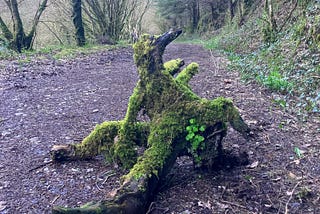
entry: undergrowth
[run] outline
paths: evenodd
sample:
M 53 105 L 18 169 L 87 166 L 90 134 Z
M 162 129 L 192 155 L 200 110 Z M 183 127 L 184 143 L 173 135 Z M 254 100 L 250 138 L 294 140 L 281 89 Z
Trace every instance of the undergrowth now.
M 113 49 L 119 47 L 129 46 L 126 44 L 122 43 L 117 45 L 85 45 L 84 47 L 68 46 L 54 45 L 56 46 L 48 46 L 41 48 L 37 50 L 26 50 L 21 53 L 17 53 L 5 47 L 0 45 L 0 59 L 17 60 L 24 62 L 29 62 L 33 58 L 41 59 L 44 58 L 48 58 L 57 60 L 62 59 L 71 58 L 75 58 L 79 56 L 93 53 L 104 50 Z
M 320 20 L 307 15 L 306 17 L 299 17 L 284 30 L 277 35 L 277 39 L 274 43 L 266 44 L 262 42 L 261 23 L 258 19 L 249 21 L 241 27 L 238 27 L 230 25 L 225 27 L 216 35 L 205 43 L 206 48 L 219 50 L 224 52 L 228 55 L 230 62 L 229 69 L 240 72 L 241 76 L 244 81 L 255 81 L 269 89 L 278 95 L 276 102 L 286 109 L 292 111 L 298 115 L 306 116 L 307 113 L 320 113 L 320 38 L 312 36 L 314 28 L 309 25 L 320 27 Z M 317 14 L 320 10 L 320 5 L 314 4 L 307 9 L 307 14 Z

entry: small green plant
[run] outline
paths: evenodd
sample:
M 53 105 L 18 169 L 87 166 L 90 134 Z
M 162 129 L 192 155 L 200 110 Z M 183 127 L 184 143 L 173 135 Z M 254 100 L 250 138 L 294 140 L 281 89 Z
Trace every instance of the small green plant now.
M 276 71 L 272 71 L 267 77 L 264 77 L 260 79 L 262 83 L 268 87 L 272 90 L 281 92 L 285 92 L 290 91 L 291 87 L 292 89 L 292 84 L 285 79 L 280 73 Z
M 286 108 L 287 104 L 287 102 L 283 99 L 273 99 L 272 102 L 278 106 L 283 108 L 284 110 Z
M 302 152 L 301 151 L 298 147 L 294 147 L 294 151 L 296 155 L 299 159 L 302 157 Z
M 205 131 L 205 127 L 206 128 L 204 125 L 199 125 L 195 119 L 191 119 L 189 120 L 189 124 L 186 128 L 187 132 L 188 132 L 186 138 L 187 141 L 190 142 L 191 147 L 190 147 L 189 151 L 193 156 L 196 163 L 197 164 L 199 164 L 201 162 L 201 158 L 198 154 L 197 151 L 202 150 L 205 148 L 204 138 L 200 133 Z

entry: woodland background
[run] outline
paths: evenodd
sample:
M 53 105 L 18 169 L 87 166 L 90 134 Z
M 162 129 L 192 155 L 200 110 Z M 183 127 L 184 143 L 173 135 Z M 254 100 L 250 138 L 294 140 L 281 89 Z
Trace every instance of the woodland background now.
M 18 29 L 10 5 L 15 2 L 18 7 L 25 35 L 34 30 L 31 45 L 19 49 L 27 49 L 45 52 L 73 47 L 77 45 L 75 33 L 76 29 L 73 22 L 74 12 L 72 5 L 76 3 L 82 4 L 82 17 L 86 47 L 104 44 L 127 44 L 134 41 L 143 33 L 158 34 L 172 28 L 182 28 L 185 32 L 182 40 L 190 42 L 202 43 L 207 48 L 220 50 L 228 54 L 231 63 L 229 69 L 236 69 L 242 74 L 242 78 L 247 81 L 253 80 L 280 94 L 274 101 L 282 107 L 306 118 L 306 113 L 318 113 L 320 109 L 320 93 L 319 89 L 320 77 L 320 56 L 319 52 L 320 44 L 320 1 L 316 0 L 173 0 L 97 0 L 69 1 L 65 0 L 45 1 L 22 0 L 22 1 L 2 0 L 0 4 L 1 29 L 0 34 L 0 56 L 13 56 L 12 47 L 12 39 L 6 35 L 6 28 L 11 34 L 11 38 L 18 34 Z M 43 7 L 42 15 L 37 17 L 41 3 Z

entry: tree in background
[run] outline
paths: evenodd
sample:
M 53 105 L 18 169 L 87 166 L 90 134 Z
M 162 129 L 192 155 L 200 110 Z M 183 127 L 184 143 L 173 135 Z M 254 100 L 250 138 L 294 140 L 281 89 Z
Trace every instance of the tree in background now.
M 157 7 L 159 15 L 162 19 L 161 28 L 164 30 L 173 27 L 177 26 L 183 28 L 186 32 L 191 34 L 196 33 L 202 34 L 206 33 L 211 32 L 222 27 L 227 23 L 235 23 L 238 25 L 242 25 L 244 22 L 246 17 L 248 16 L 253 4 L 258 1 L 250 0 L 184 0 L 157 0 Z
M 128 20 L 128 22 L 124 29 L 124 35 L 130 35 L 132 42 L 136 42 L 140 35 L 142 34 L 143 30 L 143 20 L 147 12 L 153 5 L 153 0 L 135 0 L 131 2 L 135 3 L 134 4 L 135 8 L 132 13 Z
M 47 5 L 48 0 L 43 0 L 40 4 L 34 17 L 32 27 L 28 34 L 25 31 L 22 20 L 20 16 L 19 7 L 17 0 L 4 0 L 7 7 L 11 14 L 11 18 L 13 25 L 12 29 L 10 29 L 8 23 L 7 25 L 0 15 L 0 29 L 4 37 L 8 42 L 10 48 L 18 52 L 20 52 L 25 49 L 32 49 L 33 44 L 36 33 L 36 29 L 39 23 L 41 16 L 45 9 Z
M 85 33 L 83 25 L 82 17 L 82 13 L 81 4 L 82 6 L 81 0 L 72 0 L 72 12 L 73 10 L 72 16 L 72 20 L 75 27 L 75 34 L 77 46 L 84 46 L 86 41 L 85 38 Z
M 264 6 L 265 18 L 263 19 L 265 22 L 265 24 L 263 30 L 263 40 L 267 43 L 271 43 L 275 41 L 276 40 L 277 26 L 276 20 L 274 14 L 273 4 L 273 0 L 265 0 Z
M 160 17 L 164 20 L 161 28 L 164 30 L 168 28 L 182 27 L 189 33 L 196 33 L 200 19 L 200 0 L 157 0 L 157 5 Z
M 84 21 L 85 29 L 89 36 L 96 41 L 103 44 L 114 43 L 121 39 L 129 36 L 131 32 L 126 32 L 135 30 L 137 31 L 141 31 L 141 25 L 142 19 L 151 4 L 151 0 L 84 0 L 83 3 Z

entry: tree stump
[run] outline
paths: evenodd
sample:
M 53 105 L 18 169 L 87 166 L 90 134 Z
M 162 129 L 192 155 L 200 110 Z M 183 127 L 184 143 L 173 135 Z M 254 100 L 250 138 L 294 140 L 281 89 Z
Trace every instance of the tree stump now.
M 178 59 L 163 63 L 162 56 L 167 45 L 181 34 L 181 30 L 171 30 L 160 36 L 143 35 L 134 46 L 134 61 L 138 68 L 139 80 L 130 98 L 125 118 L 121 121 L 109 121 L 96 126 L 94 130 L 81 143 L 61 146 L 54 146 L 51 152 L 51 156 L 54 161 L 87 159 L 103 153 L 107 160 L 117 162 L 120 166 L 130 169 L 129 173 L 123 176 L 121 186 L 111 198 L 94 203 L 90 203 L 79 208 L 69 208 L 53 207 L 53 213 L 126 213 L 130 214 L 137 213 L 145 213 L 158 190 L 160 181 L 164 179 L 174 164 L 179 155 L 188 155 L 192 156 L 195 164 L 200 167 L 211 168 L 216 157 L 222 152 L 222 140 L 227 132 L 227 124 L 231 124 L 231 126 L 245 137 L 249 136 L 250 130 L 240 116 L 239 112 L 230 99 L 221 97 L 211 100 L 201 98 L 192 92 L 188 82 L 198 71 L 198 64 L 192 63 L 181 70 L 184 65 L 183 60 Z M 141 110 L 149 117 L 150 122 L 138 122 L 137 117 Z M 138 158 L 136 147 L 145 147 L 143 154 Z

